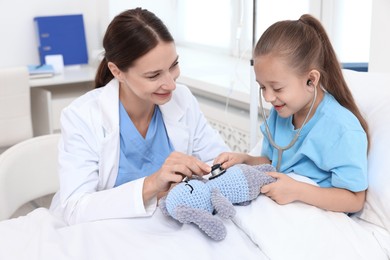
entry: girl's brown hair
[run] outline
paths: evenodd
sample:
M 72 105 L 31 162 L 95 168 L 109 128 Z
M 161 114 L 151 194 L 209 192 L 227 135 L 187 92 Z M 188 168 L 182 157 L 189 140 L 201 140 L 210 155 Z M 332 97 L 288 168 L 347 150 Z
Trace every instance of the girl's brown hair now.
M 367 134 L 367 138 L 369 143 L 368 125 L 359 110 L 343 76 L 340 64 L 330 41 L 323 26 L 317 19 L 310 15 L 304 14 L 297 20 L 292 21 L 288 20 L 277 22 L 269 27 L 262 35 L 255 47 L 254 52 L 254 57 L 270 54 L 285 58 L 289 65 L 296 70 L 299 75 L 303 75 L 315 68 L 321 73 L 320 82 L 321 86 L 328 92 L 344 107 L 351 111 L 358 119 L 361 125 Z
M 107 84 L 114 77 L 108 67 L 108 62 L 113 62 L 121 71 L 125 71 L 133 65 L 134 61 L 147 53 L 152 49 L 157 46 L 160 41 L 167 42 L 173 42 L 174 40 L 164 23 L 153 13 L 145 9 L 139 8 L 126 10 L 115 17 L 109 25 L 105 34 L 103 41 L 104 52 L 104 57 L 99 65 L 95 79 L 95 88 L 101 87 Z

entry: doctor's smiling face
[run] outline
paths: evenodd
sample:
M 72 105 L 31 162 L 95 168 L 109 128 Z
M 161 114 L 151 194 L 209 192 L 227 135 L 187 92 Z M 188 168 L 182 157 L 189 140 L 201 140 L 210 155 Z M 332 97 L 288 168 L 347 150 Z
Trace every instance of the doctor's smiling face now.
M 117 77 L 119 79 L 121 86 L 121 90 L 124 95 L 132 100 L 136 100 L 149 103 L 160 105 L 164 104 L 170 100 L 172 96 L 172 92 L 176 87 L 176 79 L 180 76 L 180 71 L 178 63 L 178 56 L 176 52 L 176 48 L 174 42 L 159 42 L 157 46 L 144 55 L 137 59 L 131 67 L 125 72 L 120 71 Z

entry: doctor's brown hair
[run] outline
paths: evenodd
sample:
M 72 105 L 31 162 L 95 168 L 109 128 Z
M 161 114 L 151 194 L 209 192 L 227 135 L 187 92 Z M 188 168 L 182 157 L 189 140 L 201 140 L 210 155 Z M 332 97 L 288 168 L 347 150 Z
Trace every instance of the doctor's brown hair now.
M 367 135 L 367 140 L 369 145 L 369 133 L 368 125 L 359 110 L 343 76 L 340 64 L 331 43 L 323 26 L 317 19 L 310 15 L 304 14 L 297 20 L 288 20 L 276 22 L 267 29 L 262 35 L 256 45 L 254 51 L 254 58 L 264 55 L 271 54 L 285 59 L 292 68 L 300 75 L 304 75 L 308 72 L 314 69 L 318 70 L 321 74 L 320 81 L 320 85 L 336 99 L 341 105 L 349 110 L 356 116 Z
M 145 9 L 138 8 L 126 10 L 115 17 L 111 22 L 108 27 L 103 40 L 104 53 L 104 57 L 99 65 L 95 79 L 95 89 L 105 85 L 114 78 L 108 67 L 108 62 L 114 63 L 121 71 L 125 71 L 133 65 L 136 60 L 144 55 L 157 46 L 159 42 L 173 42 L 174 40 L 164 23 L 153 13 Z

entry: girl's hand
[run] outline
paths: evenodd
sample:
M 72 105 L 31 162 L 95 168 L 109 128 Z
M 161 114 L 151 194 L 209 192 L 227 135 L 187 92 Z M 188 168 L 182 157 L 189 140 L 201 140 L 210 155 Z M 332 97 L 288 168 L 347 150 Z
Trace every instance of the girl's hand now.
M 276 202 L 281 205 L 290 203 L 297 200 L 300 182 L 297 181 L 285 174 L 276 172 L 269 172 L 268 175 L 277 179 L 276 182 L 270 183 L 272 184 L 264 185 L 260 190 L 260 192 L 267 196 Z
M 214 161 L 213 164 L 221 164 L 221 166 L 222 168 L 226 169 L 236 164 L 245 163 L 249 155 L 244 153 L 224 152 L 225 153 L 221 153 Z
M 221 153 L 214 161 L 214 164 L 221 164 L 222 168 L 226 169 L 236 164 L 244 164 L 253 165 L 266 164 L 270 164 L 271 162 L 268 158 L 264 157 L 257 157 L 244 153 L 224 152 L 225 153 Z

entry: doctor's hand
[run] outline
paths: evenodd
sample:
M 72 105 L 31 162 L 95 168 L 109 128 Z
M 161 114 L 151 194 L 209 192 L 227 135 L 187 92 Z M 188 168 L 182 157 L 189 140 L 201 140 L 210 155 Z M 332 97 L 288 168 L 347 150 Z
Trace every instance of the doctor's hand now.
M 161 192 L 164 192 L 169 190 L 172 184 L 178 183 L 182 181 L 185 177 L 192 177 L 192 175 L 202 176 L 209 173 L 211 171 L 211 167 L 207 164 L 192 156 L 187 155 L 179 152 L 172 152 L 165 161 L 159 170 L 151 175 L 145 178 L 143 190 L 144 200 L 149 199 L 154 196 Z
M 285 174 L 276 172 L 268 172 L 267 174 L 277 179 L 276 181 L 270 184 L 262 186 L 261 190 L 259 191 L 273 200 L 277 203 L 282 205 L 290 203 L 294 201 L 298 200 L 299 191 L 301 182 L 297 181 Z

